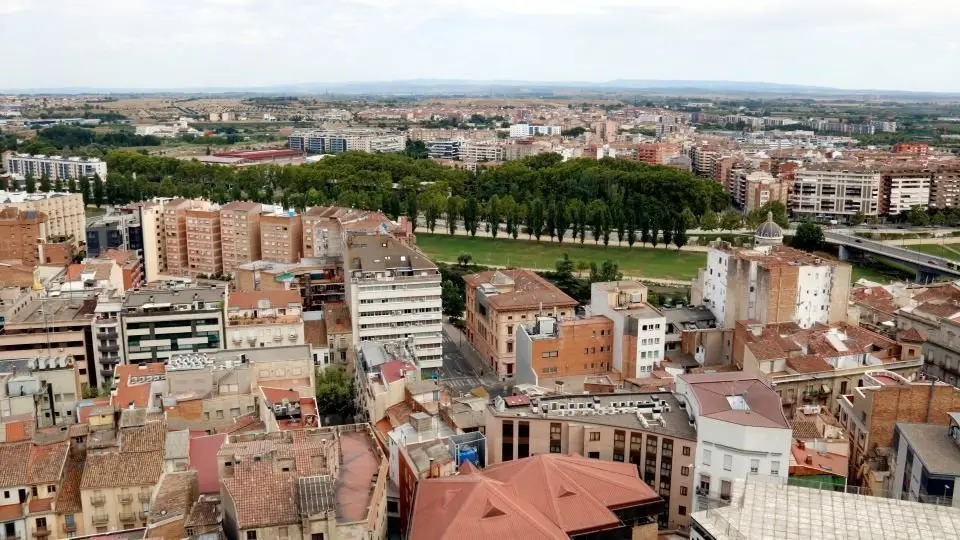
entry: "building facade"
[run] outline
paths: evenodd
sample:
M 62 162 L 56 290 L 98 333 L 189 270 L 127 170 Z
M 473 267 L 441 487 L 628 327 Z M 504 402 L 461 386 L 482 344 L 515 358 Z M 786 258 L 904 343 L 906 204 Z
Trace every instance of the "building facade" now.
M 301 216 L 292 210 L 288 212 L 281 212 L 265 213 L 260 216 L 260 247 L 262 260 L 279 263 L 292 264 L 299 262 L 303 254 L 302 241 L 303 237 Z
M 261 260 L 260 240 L 260 215 L 262 208 L 262 204 L 246 201 L 236 201 L 224 205 L 220 211 L 220 232 L 223 270 L 224 274 L 232 275 L 240 265 Z
M 869 170 L 822 168 L 823 169 L 805 168 L 796 171 L 793 191 L 790 197 L 790 206 L 795 214 L 815 218 L 848 219 L 859 212 L 866 216 L 877 216 L 880 212 L 882 182 L 880 172 Z
M 107 163 L 97 158 L 89 158 L 34 155 L 9 152 L 5 152 L 2 157 L 4 169 L 9 173 L 20 178 L 31 176 L 38 181 L 41 176 L 47 175 L 51 180 L 70 180 L 97 176 L 105 180 L 107 176 Z
M 214 352 L 224 347 L 224 315 L 225 289 L 216 287 L 197 287 L 177 289 L 145 289 L 129 292 L 124 299 L 120 318 L 125 349 L 128 363 L 161 362 L 175 354 L 186 352 Z
M 187 274 L 193 276 L 203 275 L 210 276 L 223 274 L 222 245 L 220 215 L 219 208 L 215 206 L 205 210 L 186 210 L 186 220 Z
M 5 206 L 17 208 L 26 211 L 37 211 L 47 216 L 45 241 L 67 241 L 76 248 L 86 239 L 86 225 L 82 195 L 78 193 L 38 193 L 30 194 L 23 192 L 0 192 L 0 199 Z
M 591 297 L 590 312 L 610 318 L 614 323 L 613 344 L 613 367 L 627 378 L 647 378 L 664 360 L 664 353 L 666 342 L 667 321 L 662 312 L 647 303 L 648 293 L 646 286 L 634 281 L 594 283 L 591 286 Z

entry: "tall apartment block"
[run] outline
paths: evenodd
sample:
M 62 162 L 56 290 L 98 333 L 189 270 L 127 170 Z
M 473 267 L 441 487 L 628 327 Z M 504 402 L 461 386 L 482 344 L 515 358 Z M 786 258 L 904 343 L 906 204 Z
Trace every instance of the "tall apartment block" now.
M 0 191 L 0 199 L 5 206 L 41 212 L 47 216 L 46 233 L 50 238 L 62 239 L 77 247 L 86 240 L 86 225 L 82 195 L 70 193 L 39 193 L 29 194 L 25 192 L 6 192 Z
M 144 289 L 128 292 L 122 303 L 121 324 L 128 363 L 149 362 L 160 362 L 174 355 L 192 352 L 214 352 L 224 347 L 224 313 L 225 289 L 218 287 L 197 287 L 177 289 Z
M 166 267 L 166 240 L 164 232 L 165 215 L 164 210 L 168 199 L 157 199 L 132 204 L 122 208 L 120 213 L 136 215 L 139 221 L 143 247 L 142 252 L 143 269 L 145 281 L 149 282 L 157 280 Z
M 25 178 L 28 174 L 38 180 L 45 174 L 52 180 L 61 179 L 78 179 L 82 177 L 92 177 L 97 175 L 105 179 L 107 175 L 107 164 L 102 160 L 95 158 L 88 158 L 35 155 L 5 152 L 2 157 L 3 166 L 7 172 L 20 178 Z
M 352 320 L 354 345 L 367 341 L 386 341 L 411 340 L 419 365 L 423 368 L 439 368 L 442 364 L 442 333 L 441 276 L 435 264 L 420 252 L 387 235 L 351 237 L 344 263 L 347 280 L 346 294 Z
M 932 172 L 932 179 L 930 201 L 931 205 L 940 208 L 955 207 L 960 205 L 960 165 L 954 163 L 936 166 Z
M 213 206 L 208 209 L 200 210 L 187 210 L 186 215 L 187 273 L 194 276 L 203 274 L 209 276 L 223 273 L 221 238 L 220 208 Z
M 238 266 L 261 259 L 260 215 L 262 208 L 262 204 L 246 201 L 236 201 L 227 204 L 220 209 L 220 232 L 222 251 L 223 274 L 233 274 Z
M 828 216 L 840 218 L 848 218 L 859 212 L 866 216 L 877 216 L 880 210 L 881 192 L 881 172 L 870 169 L 823 167 L 801 169 L 796 172 L 793 192 L 790 197 L 790 205 L 795 214 L 810 216 Z
M 166 272 L 172 274 L 184 274 L 188 269 L 187 218 L 187 212 L 193 210 L 208 210 L 211 205 L 208 201 L 185 199 L 174 199 L 165 204 L 163 212 L 163 227 L 166 262 Z
M 303 252 L 302 216 L 291 210 L 265 213 L 260 216 L 260 237 L 261 259 L 265 261 L 290 264 L 300 262 Z
M 350 151 L 377 152 L 401 152 L 405 148 L 406 140 L 406 134 L 380 130 L 357 129 L 333 130 L 298 130 L 288 137 L 288 149 L 313 153 L 332 154 Z
M 591 301 L 590 308 L 593 313 L 606 316 L 613 321 L 613 367 L 627 378 L 645 378 L 650 376 L 664 360 L 667 322 L 663 313 L 647 303 L 648 295 L 647 286 L 634 281 L 592 283 L 591 288 Z
M 0 261 L 18 264 L 28 267 L 34 267 L 41 263 L 42 240 L 46 238 L 46 217 L 43 213 L 35 211 L 26 211 L 15 208 L 7 207 L 0 209 Z

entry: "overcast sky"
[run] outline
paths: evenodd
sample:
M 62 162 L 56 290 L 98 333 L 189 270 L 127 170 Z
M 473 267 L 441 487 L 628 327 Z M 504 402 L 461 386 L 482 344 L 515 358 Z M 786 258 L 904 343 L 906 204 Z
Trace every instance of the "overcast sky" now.
M 0 0 L 0 33 L 6 42 L 0 88 L 102 87 L 113 88 L 245 87 L 297 83 L 373 81 L 422 78 L 547 81 L 635 79 L 663 79 L 755 81 L 840 87 L 960 92 L 960 0 L 597 0 Z

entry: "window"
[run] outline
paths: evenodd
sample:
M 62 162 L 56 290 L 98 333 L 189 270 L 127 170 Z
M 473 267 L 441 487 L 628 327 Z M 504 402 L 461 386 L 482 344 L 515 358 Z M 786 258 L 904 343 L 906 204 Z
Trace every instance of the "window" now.
M 53 484 L 49 485 L 48 484 L 47 489 L 48 493 L 54 493 L 58 490 L 57 489 L 56 485 L 51 485 Z
M 596 431 L 592 432 L 590 432 L 589 437 L 589 441 L 600 441 L 600 432 Z
M 625 460 L 626 435 L 625 431 L 615 429 L 614 436 L 613 461 L 620 462 L 624 462 Z
M 759 470 L 759 459 L 751 459 L 750 466 L 750 473 L 753 474 L 758 474 Z
M 729 454 L 724 454 L 723 461 L 723 466 L 724 470 L 728 471 L 732 471 L 733 461 L 733 456 Z
M 770 463 L 771 471 L 771 475 L 775 476 L 779 476 L 779 468 L 780 462 L 778 461 L 771 461 Z
M 681 505 L 680 505 L 678 509 L 678 514 L 682 516 L 684 516 L 687 514 L 687 510 L 685 506 Z
M 690 468 L 686 466 L 682 466 L 681 469 L 681 475 L 684 476 L 689 476 L 690 470 Z
M 514 325 L 507 325 L 507 335 L 512 337 L 514 329 Z
M 704 449 L 703 451 L 702 460 L 702 464 L 706 466 L 710 466 L 711 464 L 712 453 L 711 450 Z
M 600 459 L 600 455 L 599 452 L 589 452 L 588 454 L 588 458 L 593 459 Z
M 691 455 L 691 448 L 686 446 L 683 446 L 682 449 L 682 455 L 687 457 Z
M 721 490 L 720 495 L 721 499 L 729 501 L 731 498 L 732 482 L 728 480 L 721 480 Z
M 36 525 L 38 529 L 46 529 L 47 525 L 46 518 L 36 518 Z
M 562 425 L 561 423 L 550 423 L 550 453 L 561 453 Z
M 278 534 L 279 538 L 287 538 L 289 535 L 289 531 L 287 526 L 281 526 L 283 527 L 278 527 Z
M 38 495 L 38 487 L 36 486 L 32 486 L 31 493 L 32 491 L 32 496 L 37 497 Z
M 514 349 L 514 343 L 512 342 L 507 342 L 507 353 L 513 353 Z
M 216 418 L 219 419 L 223 419 L 224 417 L 224 415 L 223 410 L 217 410 L 216 413 Z
M 687 496 L 688 492 L 688 490 L 686 486 L 680 486 L 679 491 L 680 495 L 683 496 Z
M 255 530 L 248 530 L 246 533 L 246 539 L 249 540 L 257 540 L 257 531 Z

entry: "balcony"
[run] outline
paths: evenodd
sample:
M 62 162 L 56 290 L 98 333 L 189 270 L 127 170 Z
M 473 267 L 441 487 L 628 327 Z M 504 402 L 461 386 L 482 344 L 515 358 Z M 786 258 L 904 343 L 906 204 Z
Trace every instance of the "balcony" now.
M 136 521 L 137 517 L 136 512 L 130 511 L 121 511 L 118 516 L 119 517 L 119 521 L 124 523 L 128 523 Z
M 142 510 L 137 513 L 140 520 L 146 522 L 149 516 L 149 511 L 144 511 Z
M 92 495 L 90 499 L 91 504 L 96 507 L 98 506 L 102 506 L 105 504 L 106 500 L 105 496 L 101 494 L 97 495 Z
M 50 530 L 46 527 L 37 527 L 37 529 L 33 531 L 32 535 L 36 538 L 44 538 L 50 535 Z
M 151 493 L 149 492 L 142 492 L 138 493 L 138 501 L 141 503 L 149 503 L 151 499 Z
M 62 528 L 63 532 L 67 534 L 74 533 L 77 531 L 76 521 L 70 522 L 65 522 Z
M 109 515 L 105 514 L 93 514 L 91 518 L 91 522 L 95 525 L 104 525 L 109 523 Z
M 122 493 L 118 495 L 118 499 L 121 504 L 128 504 L 132 503 L 133 497 L 131 493 Z
M 98 346 L 99 351 L 103 353 L 115 353 L 119 351 L 119 347 L 117 343 L 103 343 L 101 342 Z

